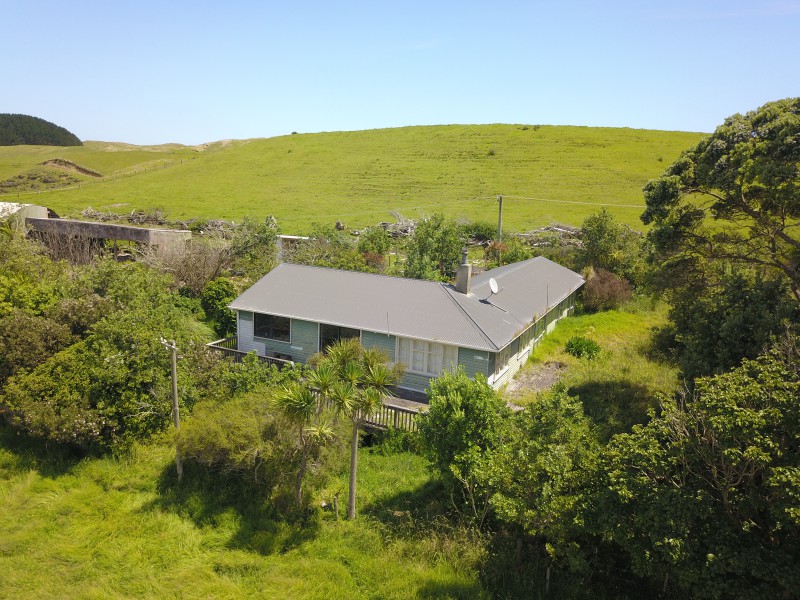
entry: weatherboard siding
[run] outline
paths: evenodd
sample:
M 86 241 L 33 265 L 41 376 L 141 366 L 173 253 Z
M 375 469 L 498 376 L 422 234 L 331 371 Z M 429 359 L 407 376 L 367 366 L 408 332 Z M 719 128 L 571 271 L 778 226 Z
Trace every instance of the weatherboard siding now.
M 491 384 L 495 389 L 499 389 L 508 384 L 529 358 L 533 348 L 539 343 L 544 335 L 551 332 L 560 320 L 574 314 L 576 292 L 573 292 L 558 304 L 552 307 L 545 316 L 533 325 L 532 338 L 530 345 L 522 346 L 519 337 L 511 342 L 512 352 L 507 368 L 492 380 Z M 495 371 L 497 354 L 489 353 L 488 372 L 492 375 Z
M 490 353 L 487 351 L 473 350 L 465 348 L 458 348 L 458 363 L 463 366 L 465 372 L 472 380 L 478 372 L 486 377 L 489 372 L 489 361 Z
M 362 345 L 366 348 L 378 348 L 386 352 L 390 362 L 395 362 L 396 338 L 394 335 L 388 335 L 384 333 L 377 333 L 366 331 L 362 331 L 362 338 L 361 336 Z
M 425 391 L 432 377 L 416 373 L 413 373 L 406 371 L 401 378 L 398 384 L 399 387 L 419 391 Z
M 238 311 L 238 350 L 245 352 L 250 352 L 254 351 L 258 354 L 264 356 L 270 356 L 276 353 L 290 356 L 293 361 L 306 362 L 311 356 L 317 352 L 318 340 L 318 327 L 317 323 L 295 319 L 291 319 L 290 330 L 290 341 L 286 342 L 254 336 L 253 313 L 245 311 Z

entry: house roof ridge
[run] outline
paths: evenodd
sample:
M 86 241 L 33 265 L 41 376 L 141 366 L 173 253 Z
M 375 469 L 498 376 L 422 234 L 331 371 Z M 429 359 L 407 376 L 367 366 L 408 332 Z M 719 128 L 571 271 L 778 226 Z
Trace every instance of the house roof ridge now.
M 500 350 L 498 346 L 489 336 L 485 331 L 454 297 L 451 286 L 445 284 L 441 284 L 442 288 L 449 299 L 457 308 L 475 327 L 480 333 L 486 342 L 496 350 Z
M 332 271 L 359 276 L 396 280 L 400 280 L 429 286 L 443 284 L 443 282 L 391 275 L 384 274 L 365 271 L 358 271 L 333 267 L 329 267 L 314 265 L 308 265 L 300 263 L 282 262 L 276 268 L 286 265 L 287 266 L 313 270 Z

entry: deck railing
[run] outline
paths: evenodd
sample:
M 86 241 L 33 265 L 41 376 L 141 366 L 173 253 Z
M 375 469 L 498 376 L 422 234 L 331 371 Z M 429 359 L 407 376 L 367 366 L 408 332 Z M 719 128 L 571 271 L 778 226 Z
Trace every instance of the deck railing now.
M 207 344 L 208 347 L 224 355 L 225 357 L 230 358 L 236 363 L 241 363 L 245 357 L 252 353 L 243 352 L 237 349 L 237 339 L 234 335 L 233 337 L 225 338 Z M 277 366 L 279 369 L 288 366 L 294 365 L 293 361 L 279 358 L 256 355 L 259 360 L 268 364 Z
M 417 425 L 416 416 L 421 412 L 417 409 L 404 407 L 393 405 L 389 397 L 378 410 L 364 418 L 364 424 L 368 427 L 379 429 L 386 429 L 390 428 L 401 429 L 412 432 L 417 431 Z
M 388 398 L 378 410 L 363 419 L 363 424 L 367 427 L 375 429 L 386 429 L 390 428 L 401 429 L 413 432 L 417 430 L 416 416 L 420 411 L 415 408 L 400 406 L 393 403 L 392 398 Z M 248 354 L 237 349 L 237 338 L 234 336 L 210 342 L 207 346 L 239 364 Z M 276 365 L 279 369 L 294 364 L 293 361 L 278 358 L 255 355 L 260 361 Z

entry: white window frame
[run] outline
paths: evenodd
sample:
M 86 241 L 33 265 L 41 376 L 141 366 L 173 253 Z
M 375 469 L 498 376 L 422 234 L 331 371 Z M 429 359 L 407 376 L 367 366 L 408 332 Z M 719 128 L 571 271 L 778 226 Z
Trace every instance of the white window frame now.
M 458 346 L 398 336 L 396 338 L 395 357 L 397 363 L 402 363 L 406 365 L 406 372 L 431 377 L 439 377 L 443 372 L 457 368 L 458 362 Z M 441 368 L 438 372 L 430 369 L 431 357 L 438 355 L 437 349 L 441 349 Z M 414 369 L 414 352 L 422 354 L 422 370 Z M 405 357 L 401 348 L 403 344 L 408 344 L 408 352 Z M 448 358 L 451 359 L 448 365 Z

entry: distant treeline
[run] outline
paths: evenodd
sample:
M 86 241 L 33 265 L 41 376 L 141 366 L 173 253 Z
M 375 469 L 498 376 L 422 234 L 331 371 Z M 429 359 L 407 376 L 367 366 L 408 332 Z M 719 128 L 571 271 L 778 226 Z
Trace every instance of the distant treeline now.
M 0 146 L 25 145 L 74 146 L 83 145 L 78 137 L 66 129 L 40 118 L 36 117 L 18 114 L 0 114 Z

